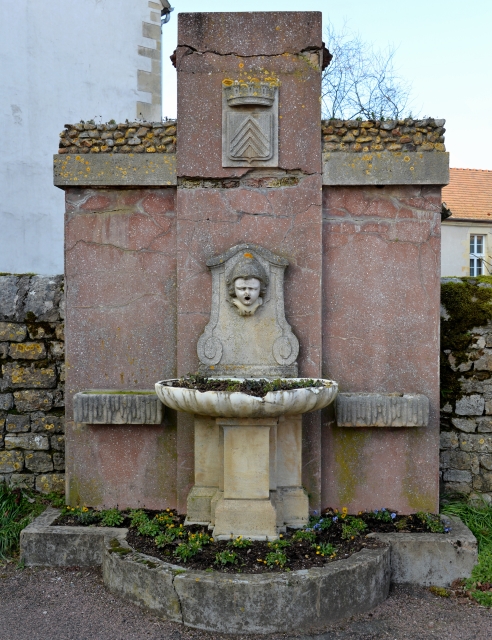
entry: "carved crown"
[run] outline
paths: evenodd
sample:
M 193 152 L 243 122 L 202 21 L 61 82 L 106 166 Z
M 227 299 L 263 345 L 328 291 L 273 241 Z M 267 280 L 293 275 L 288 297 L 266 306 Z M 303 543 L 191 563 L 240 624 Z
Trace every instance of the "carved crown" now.
M 229 85 L 227 80 L 223 82 L 225 95 L 229 106 L 247 105 L 272 106 L 278 87 L 267 82 L 240 82 L 236 80 Z

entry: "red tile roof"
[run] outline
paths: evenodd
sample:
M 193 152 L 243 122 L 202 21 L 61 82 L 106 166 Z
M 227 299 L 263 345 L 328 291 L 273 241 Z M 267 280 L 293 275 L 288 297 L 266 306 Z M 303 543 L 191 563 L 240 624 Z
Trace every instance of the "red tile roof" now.
M 492 222 L 492 171 L 488 170 L 481 170 L 450 168 L 450 183 L 442 190 L 442 200 L 447 206 L 451 210 L 452 216 L 449 220 L 458 219 L 463 219 L 486 220 Z

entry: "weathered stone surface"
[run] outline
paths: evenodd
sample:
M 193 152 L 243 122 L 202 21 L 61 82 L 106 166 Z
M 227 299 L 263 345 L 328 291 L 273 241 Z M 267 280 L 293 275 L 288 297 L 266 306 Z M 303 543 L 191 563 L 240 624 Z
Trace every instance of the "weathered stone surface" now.
M 482 455 L 484 456 L 480 456 L 480 465 L 484 468 L 488 470 L 492 471 L 492 455 Z
M 20 542 L 21 552 L 21 560 L 27 566 L 99 566 L 102 562 L 104 540 L 117 539 L 123 543 L 128 530 L 120 528 L 100 527 L 96 528 L 84 527 L 68 527 L 50 526 L 56 519 L 61 511 L 57 509 L 49 508 L 21 532 Z
M 177 572 L 184 571 L 181 567 L 163 563 L 152 557 L 137 553 L 127 555 L 117 551 L 113 547 L 106 545 L 103 557 L 103 580 L 109 591 L 139 605 L 162 618 L 178 622 L 182 622 L 181 606 L 179 597 L 173 585 Z M 126 542 L 121 544 L 120 550 L 127 548 Z
M 2 359 L 7 358 L 9 349 L 9 343 L 5 342 L 0 342 L 0 359 Z
M 64 454 L 58 452 L 54 452 L 52 458 L 53 456 L 53 465 L 55 470 L 58 471 L 64 471 L 65 469 L 65 458 Z
M 65 420 L 63 416 L 44 415 L 44 413 L 39 412 L 31 414 L 31 431 L 35 433 L 40 433 L 59 434 L 64 432 Z
M 6 420 L 6 431 L 13 433 L 17 433 L 28 432 L 30 428 L 30 420 L 29 415 L 22 415 L 8 414 Z
M 423 153 L 418 151 L 380 152 L 371 151 L 359 154 L 348 152 L 339 151 L 325 153 L 323 157 L 323 185 L 332 186 L 385 185 L 445 185 L 449 183 L 449 153 Z
M 37 366 L 33 364 L 24 366 L 15 362 L 9 362 L 2 366 L 2 371 L 9 387 L 14 388 L 52 388 L 56 386 L 57 380 L 56 370 L 53 365 Z
M 43 473 L 53 471 L 53 462 L 50 454 L 45 452 L 39 451 L 34 452 L 26 452 L 25 457 L 25 468 L 33 472 L 39 473 Z
M 43 410 L 47 411 L 52 407 L 53 401 L 53 395 L 51 392 L 30 390 L 26 390 L 22 391 L 16 391 L 13 395 L 16 409 L 20 412 Z
M 428 425 L 429 415 L 429 401 L 427 397 L 422 395 L 398 394 L 339 393 L 336 400 L 336 406 L 337 426 L 342 427 L 422 427 Z
M 468 419 L 453 418 L 451 421 L 454 426 L 461 431 L 471 433 L 475 432 L 477 428 L 477 421 Z
M 13 395 L 9 393 L 5 394 L 0 394 L 0 410 L 8 410 L 12 408 L 13 406 Z
M 61 494 L 65 493 L 65 475 L 61 474 L 49 473 L 50 474 L 36 476 L 35 487 L 38 492 L 47 494 L 52 492 Z
M 56 451 L 64 451 L 65 447 L 65 436 L 61 435 L 55 435 L 50 437 L 50 440 L 51 448 Z
M 18 435 L 5 435 L 5 446 L 6 450 L 15 449 L 42 450 L 49 450 L 49 441 L 47 436 L 40 434 L 22 434 Z
M 124 186 L 171 186 L 176 184 L 176 161 L 175 154 L 148 153 L 142 154 L 114 154 L 109 153 L 102 155 L 95 155 L 91 154 L 80 156 L 76 154 L 54 156 L 54 184 L 59 187 Z
M 472 457 L 470 453 L 460 451 L 452 450 L 441 452 L 440 457 L 441 463 L 441 467 L 445 469 L 451 468 L 454 469 L 466 470 L 470 468 L 472 463 Z
M 334 563 L 323 569 L 255 575 L 229 575 L 209 573 L 203 571 L 185 570 L 139 553 L 119 553 L 107 545 L 103 561 L 103 580 L 109 589 L 163 618 L 181 622 L 185 625 L 219 633 L 268 633 L 286 631 L 317 629 L 354 614 L 369 610 L 385 599 L 389 591 L 389 549 L 365 550 L 352 556 L 343 562 Z
M 34 316 L 37 321 L 51 322 L 55 322 L 60 320 L 59 306 L 63 295 L 61 284 L 63 280 L 63 276 L 33 276 L 31 279 L 29 290 L 24 303 L 24 312 L 27 318 Z
M 428 586 L 433 585 L 447 587 L 455 580 L 468 578 L 477 560 L 477 543 L 476 539 L 469 529 L 456 517 L 442 518 L 451 524 L 451 530 L 450 534 L 416 533 L 371 533 L 369 537 L 374 537 L 391 545 L 391 581 L 396 584 L 407 583 Z
M 161 424 L 164 416 L 164 407 L 153 391 L 143 392 L 93 392 L 85 391 L 75 395 L 73 401 L 74 421 L 78 423 L 97 424 Z
M 15 276 L 4 276 L 0 277 L 0 321 L 9 321 L 20 322 L 24 320 L 23 307 L 23 303 L 29 284 L 30 276 Z
M 0 340 L 5 340 L 13 342 L 20 342 L 25 339 L 27 333 L 27 329 L 23 324 L 4 322 L 0 322 Z M 0 278 L 0 282 L 4 279 Z
M 24 342 L 22 343 L 11 343 L 9 351 L 9 356 L 14 359 L 37 360 L 42 359 L 46 357 L 46 349 L 44 344 L 39 342 Z
M 471 434 L 467 435 L 462 435 L 460 438 L 460 448 L 464 451 L 470 452 L 487 453 L 492 453 L 492 435 L 483 434 Z
M 0 473 L 17 473 L 23 469 L 24 461 L 24 454 L 19 451 L 0 451 Z
M 470 471 L 449 469 L 443 473 L 443 479 L 448 482 L 464 483 L 469 484 L 472 480 L 472 475 Z
M 176 64 L 178 79 L 179 143 L 178 176 L 223 177 L 244 175 L 248 169 L 244 167 L 222 167 L 222 115 L 220 110 L 223 79 L 240 80 L 259 75 L 279 83 L 279 168 L 296 169 L 309 173 L 321 173 L 320 134 L 320 108 L 319 97 L 321 77 L 321 14 L 314 12 L 242 13 L 181 14 L 178 19 L 178 45 L 176 53 Z M 254 51 L 251 57 L 242 58 L 239 52 L 245 50 Z M 263 57 L 266 50 L 277 51 L 267 60 Z M 200 49 L 209 41 L 214 42 L 214 46 Z M 254 238 L 241 237 L 240 241 L 255 241 Z M 222 49 L 228 49 L 227 55 L 216 54 Z M 203 32 L 198 25 L 203 17 Z M 297 49 L 300 42 L 309 44 Z M 192 41 L 198 43 L 198 48 L 190 45 Z M 266 40 L 261 37 L 265 33 L 270 34 Z M 194 144 L 192 140 L 200 140 L 200 145 Z
M 455 412 L 459 415 L 466 415 L 479 416 L 483 414 L 485 405 L 484 399 L 480 395 L 476 395 L 464 396 L 456 402 Z
M 35 488 L 35 476 L 32 474 L 20 474 L 16 473 L 11 476 L 9 483 L 11 488 L 15 489 L 16 488 L 34 490 Z

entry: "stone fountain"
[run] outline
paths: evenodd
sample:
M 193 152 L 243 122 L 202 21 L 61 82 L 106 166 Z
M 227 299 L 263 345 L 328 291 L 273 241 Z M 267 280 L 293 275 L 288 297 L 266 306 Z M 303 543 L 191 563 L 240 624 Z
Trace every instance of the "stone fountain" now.
M 288 378 L 300 381 L 300 388 L 286 391 L 271 391 L 261 398 L 234 391 L 201 391 L 180 387 L 177 380 L 164 380 L 156 384 L 157 395 L 169 408 L 194 414 L 195 446 L 195 483 L 188 496 L 186 524 L 209 524 L 218 540 L 240 535 L 252 539 L 275 539 L 285 527 L 302 527 L 307 523 L 309 511 L 308 496 L 301 483 L 302 439 L 302 414 L 324 408 L 336 398 L 337 383 L 322 379 L 322 386 L 302 386 L 306 379 L 297 378 L 299 343 L 285 317 L 283 289 L 287 260 L 258 245 L 240 244 L 206 262 L 212 273 L 212 305 L 210 320 L 198 341 L 199 372 L 209 377 L 242 380 L 249 378 Z

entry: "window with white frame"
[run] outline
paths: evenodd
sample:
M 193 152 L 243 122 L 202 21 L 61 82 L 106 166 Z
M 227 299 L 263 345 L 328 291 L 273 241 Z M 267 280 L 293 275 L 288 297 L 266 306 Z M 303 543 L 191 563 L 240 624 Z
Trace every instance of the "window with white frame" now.
M 470 276 L 476 276 L 483 275 L 484 271 L 484 265 L 483 261 L 485 257 L 485 236 L 481 235 L 470 235 Z

